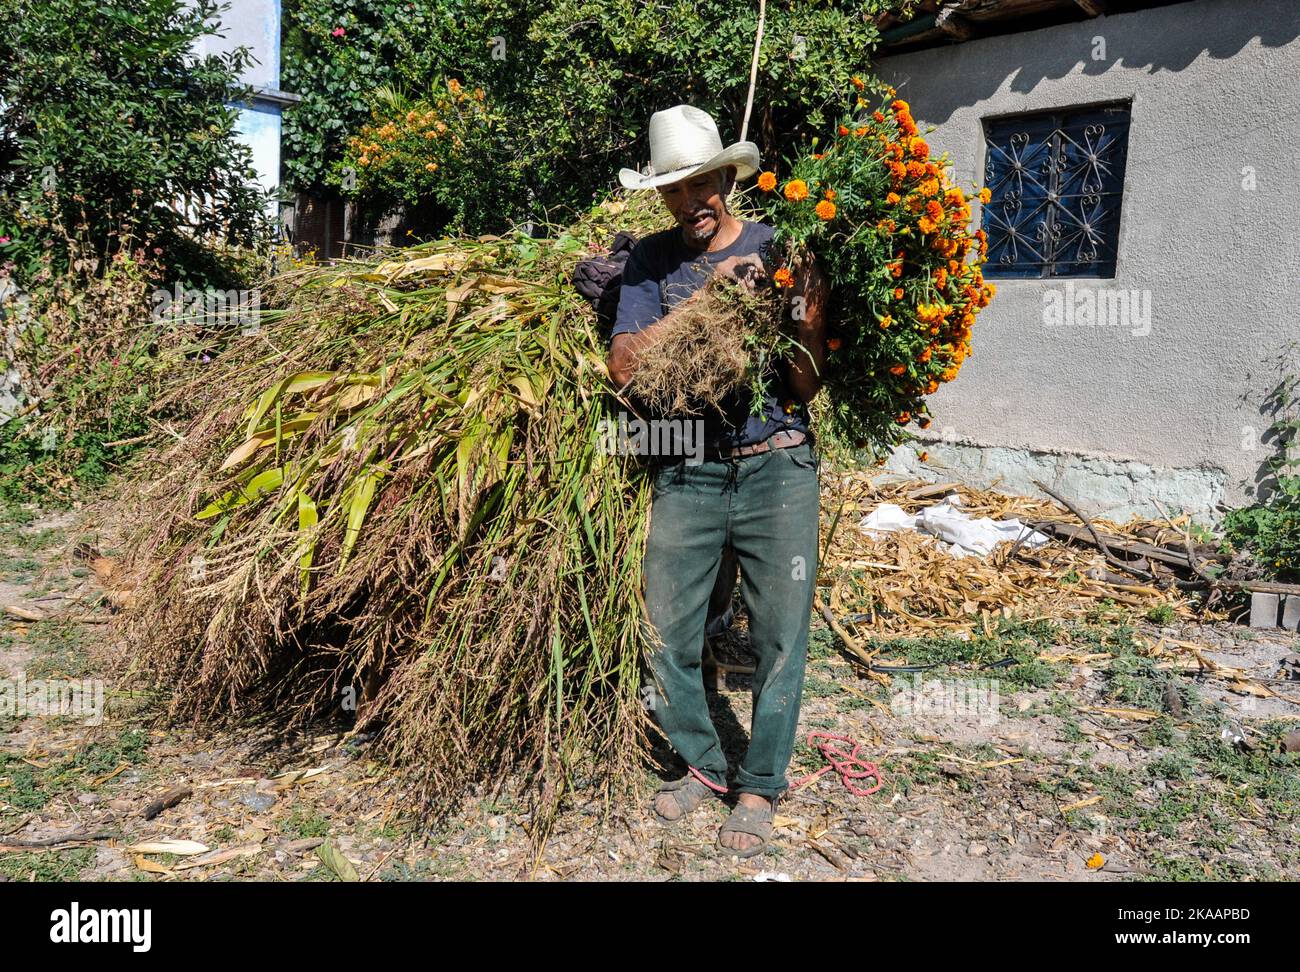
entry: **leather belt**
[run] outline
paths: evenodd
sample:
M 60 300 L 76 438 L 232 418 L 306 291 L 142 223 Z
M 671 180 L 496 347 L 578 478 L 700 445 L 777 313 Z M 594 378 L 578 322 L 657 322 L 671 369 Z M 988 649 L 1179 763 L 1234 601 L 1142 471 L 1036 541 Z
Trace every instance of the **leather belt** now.
M 804 443 L 807 439 L 806 434 L 799 430 L 783 430 L 775 433 L 767 439 L 757 443 L 707 451 L 706 457 L 712 459 L 723 459 L 755 455 L 778 449 L 790 448 Z

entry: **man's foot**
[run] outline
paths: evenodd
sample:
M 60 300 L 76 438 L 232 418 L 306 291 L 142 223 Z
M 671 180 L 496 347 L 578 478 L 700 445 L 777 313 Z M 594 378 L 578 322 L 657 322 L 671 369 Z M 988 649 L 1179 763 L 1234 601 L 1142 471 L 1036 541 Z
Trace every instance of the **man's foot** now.
M 667 784 L 657 791 L 654 802 L 654 810 L 658 817 L 665 822 L 675 822 L 698 807 L 713 791 L 692 774 L 688 773 L 685 777 Z
M 775 814 L 775 800 L 757 794 L 741 793 L 736 806 L 720 830 L 718 840 L 719 846 L 741 857 L 749 857 L 761 852 L 770 840 Z

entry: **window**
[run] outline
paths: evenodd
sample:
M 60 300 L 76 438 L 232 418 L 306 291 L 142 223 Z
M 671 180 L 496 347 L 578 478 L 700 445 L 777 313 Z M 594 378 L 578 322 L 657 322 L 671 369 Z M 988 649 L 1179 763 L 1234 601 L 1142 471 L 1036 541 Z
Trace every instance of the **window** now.
M 985 183 L 992 198 L 982 209 L 982 226 L 988 236 L 988 260 L 983 273 L 994 278 L 1050 277 L 1114 277 L 1131 105 L 1124 103 L 989 119 L 984 124 L 986 143 Z

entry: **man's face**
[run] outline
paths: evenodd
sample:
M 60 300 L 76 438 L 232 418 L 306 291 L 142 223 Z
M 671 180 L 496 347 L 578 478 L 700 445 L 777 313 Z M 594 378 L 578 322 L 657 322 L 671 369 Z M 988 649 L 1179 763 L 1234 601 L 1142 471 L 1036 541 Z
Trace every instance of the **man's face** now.
M 687 244 L 702 249 L 706 247 L 721 227 L 726 208 L 726 193 L 733 181 L 734 168 L 730 167 L 698 174 L 659 188 L 662 199 L 682 230 Z

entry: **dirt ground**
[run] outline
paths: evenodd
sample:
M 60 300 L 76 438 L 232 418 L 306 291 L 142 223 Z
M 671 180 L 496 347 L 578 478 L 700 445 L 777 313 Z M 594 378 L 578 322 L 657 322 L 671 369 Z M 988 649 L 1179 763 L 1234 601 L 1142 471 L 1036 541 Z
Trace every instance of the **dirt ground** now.
M 332 735 L 274 740 L 254 725 L 209 736 L 188 728 L 155 729 L 149 699 L 114 699 L 103 725 L 87 727 L 76 717 L 0 713 L 0 880 L 719 880 L 841 881 L 1024 880 L 1084 881 L 1288 879 L 1300 873 L 1300 756 L 1286 752 L 1285 736 L 1300 727 L 1300 668 L 1296 635 L 1220 624 L 1159 624 L 1103 603 L 1086 621 L 1064 625 L 1004 619 L 987 638 L 889 642 L 880 664 L 933 667 L 876 679 L 841 654 L 832 633 L 815 620 L 792 781 L 828 765 L 806 734 L 823 731 L 860 742 L 862 758 L 880 765 L 881 787 L 869 796 L 853 795 L 833 770 L 796 789 L 781 803 L 773 845 L 761 856 L 741 862 L 714 844 L 728 807 L 713 799 L 675 826 L 660 825 L 648 809 L 654 787 L 679 771 L 662 743 L 654 750 L 636 804 L 611 808 L 581 798 L 561 815 L 539 858 L 532 853 L 528 815 L 521 805 L 477 799 L 437 832 L 422 830 L 400 812 L 401 794 L 386 769 L 367 758 L 361 744 Z M 95 678 L 96 660 L 121 649 L 110 642 L 97 577 L 70 552 L 89 526 L 76 514 L 10 510 L 0 532 L 0 679 Z M 745 677 L 733 675 L 727 691 L 713 694 L 714 713 L 733 761 L 742 752 L 750 713 Z M 723 657 L 744 661 L 743 623 L 719 649 Z M 177 787 L 191 792 L 148 820 L 144 808 Z M 161 840 L 198 842 L 205 850 L 172 845 L 141 852 L 132 845 Z M 1203 661 L 1160 645 L 1173 640 L 1201 645 Z

